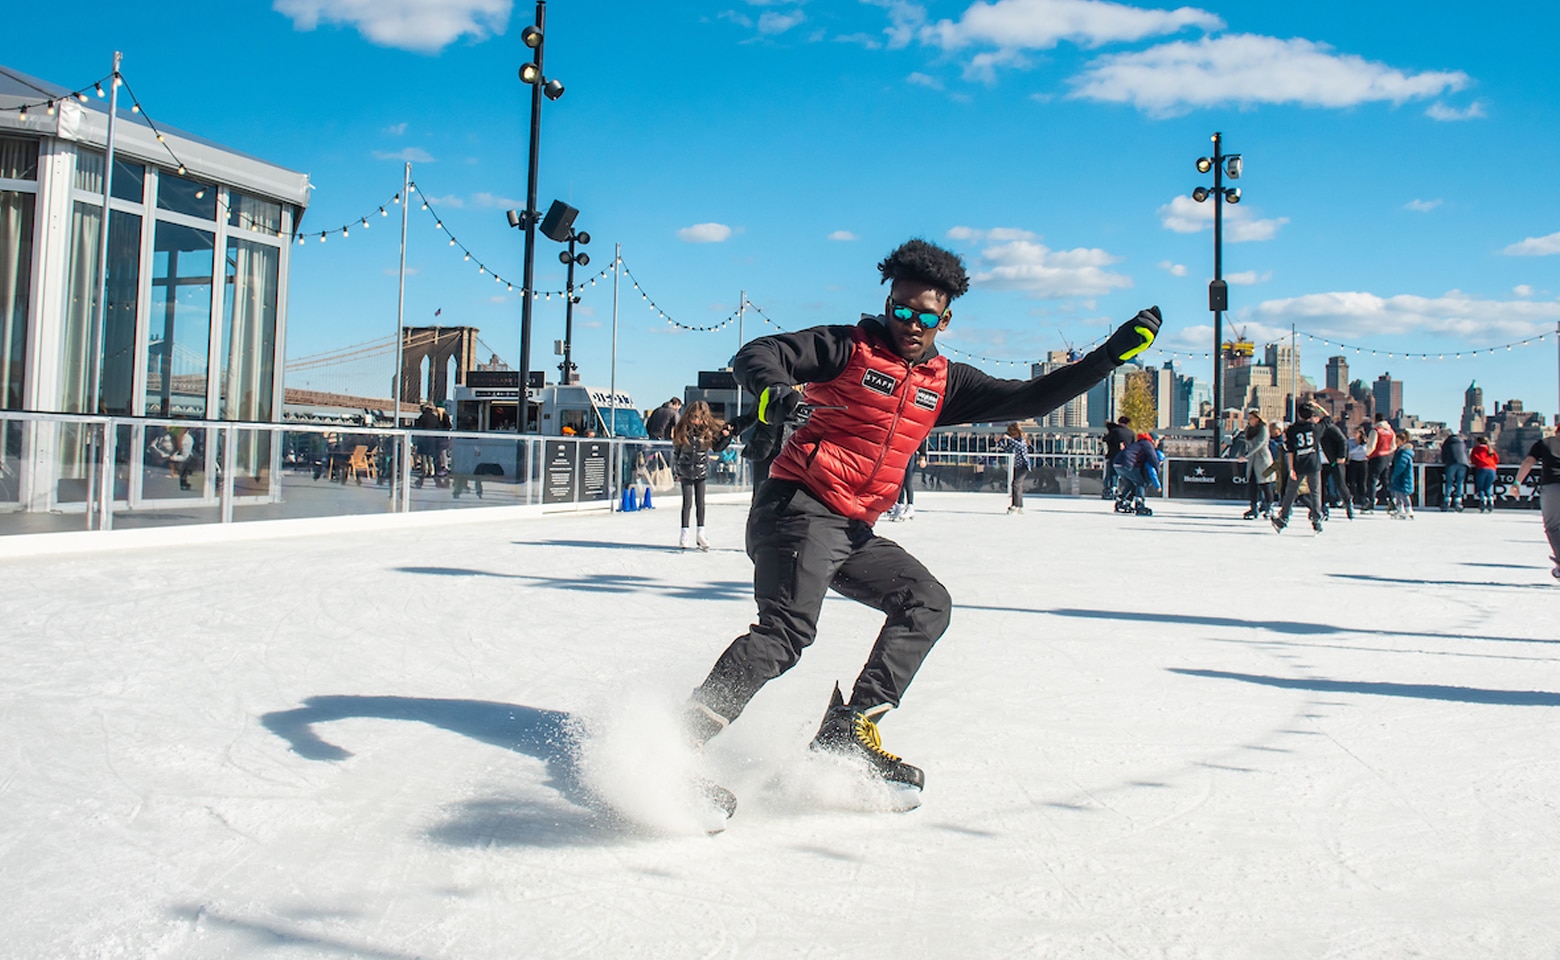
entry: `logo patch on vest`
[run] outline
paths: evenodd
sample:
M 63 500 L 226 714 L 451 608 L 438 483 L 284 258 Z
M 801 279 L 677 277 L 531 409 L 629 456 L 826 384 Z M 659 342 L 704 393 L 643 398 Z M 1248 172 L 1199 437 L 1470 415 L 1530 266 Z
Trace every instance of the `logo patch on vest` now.
M 915 395 L 913 402 L 915 406 L 928 410 L 936 410 L 940 399 L 939 394 L 927 388 L 918 388 Z
M 890 375 L 874 369 L 868 369 L 863 373 L 862 384 L 868 389 L 884 395 L 891 395 L 898 386 L 898 380 Z

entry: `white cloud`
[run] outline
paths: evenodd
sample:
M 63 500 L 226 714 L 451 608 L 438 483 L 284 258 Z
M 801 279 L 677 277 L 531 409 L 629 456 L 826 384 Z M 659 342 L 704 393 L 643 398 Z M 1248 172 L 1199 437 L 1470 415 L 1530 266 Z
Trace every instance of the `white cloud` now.
M 921 86 L 936 90 L 944 90 L 944 84 L 939 80 L 926 74 L 919 72 L 912 72 L 907 78 L 907 82 L 913 85 Z
M 927 18 L 925 7 L 911 0 L 861 0 L 866 4 L 883 8 L 889 12 L 890 26 L 882 31 L 887 37 L 887 46 L 891 49 L 902 49 L 910 44 Z
M 1460 110 L 1447 106 L 1438 100 L 1425 110 L 1425 115 L 1436 121 L 1445 122 L 1453 122 L 1484 118 L 1486 114 L 1482 101 L 1476 101 L 1466 108 Z
M 1255 270 L 1224 274 L 1223 279 L 1230 285 L 1254 285 L 1267 282 L 1272 278 L 1272 271 L 1265 271 L 1259 275 Z
M 1263 302 L 1254 308 L 1253 315 L 1260 322 L 1282 327 L 1294 322 L 1308 332 L 1345 339 L 1411 333 L 1432 333 L 1463 337 L 1475 343 L 1494 337 L 1526 337 L 1550 332 L 1560 316 L 1560 301 L 1497 300 L 1476 298 L 1455 290 L 1438 297 L 1399 295 L 1384 297 L 1366 292 L 1328 292 Z
M 1287 103 L 1334 108 L 1384 101 L 1395 104 L 1463 89 L 1471 80 L 1461 71 L 1429 71 L 1412 74 L 1350 54 L 1338 54 L 1327 45 L 1299 38 L 1287 40 L 1245 33 L 1161 44 L 1143 51 L 1099 57 L 1072 80 L 1074 98 L 1130 104 L 1153 115 L 1174 115 L 1199 107 Z
M 827 238 L 832 241 L 845 242 L 859 240 L 858 236 L 852 232 L 847 230 L 837 230 L 830 233 Z
M 1502 252 L 1509 256 L 1545 256 L 1560 253 L 1560 232 L 1541 237 L 1530 237 L 1506 247 Z
M 919 28 L 918 36 L 923 42 L 953 51 L 975 44 L 992 45 L 1004 50 L 1052 48 L 1064 40 L 1088 47 L 1109 43 L 1137 41 L 1149 36 L 1172 34 L 1189 26 L 1213 31 L 1223 28 L 1223 20 L 1211 13 L 1186 6 L 1170 11 L 1144 9 L 1101 0 L 1000 0 L 973 3 L 956 22 L 945 19 Z
M 1287 217 L 1264 219 L 1254 217 L 1249 206 L 1225 204 L 1223 218 L 1223 239 L 1230 242 L 1266 241 L 1273 238 L 1281 227 L 1290 221 Z M 1180 233 L 1193 233 L 1212 228 L 1213 223 L 1213 204 L 1219 201 L 1211 199 L 1200 204 L 1189 196 L 1177 196 L 1170 204 L 1158 210 L 1164 228 Z
M 345 24 L 355 28 L 375 44 L 426 53 L 436 53 L 458 38 L 468 35 L 477 40 L 503 33 L 512 10 L 512 0 L 273 0 L 273 9 L 292 19 L 297 30 L 315 30 L 321 22 Z
M 1513 288 L 1512 292 L 1514 296 L 1525 298 L 1532 296 L 1535 292 L 1532 286 L 1525 284 L 1520 284 Z
M 802 10 L 798 9 L 788 12 L 767 11 L 760 15 L 757 26 L 760 33 L 766 35 L 776 35 L 787 31 L 806 20 L 806 15 Z
M 525 209 L 524 201 L 504 197 L 485 192 L 479 192 L 472 195 L 473 204 L 479 208 L 496 209 L 510 209 L 521 210 Z
M 1428 212 L 1440 206 L 1444 201 L 1439 198 L 1427 201 L 1417 198 L 1405 204 L 1405 209 L 1418 212 Z
M 385 129 L 386 133 L 392 136 L 403 136 L 408 128 L 408 122 L 400 122 L 402 123 L 392 124 Z
M 728 225 L 712 222 L 706 222 L 689 226 L 678 230 L 676 235 L 685 242 L 692 243 L 718 243 L 726 241 L 732 235 L 732 230 Z
M 463 198 L 457 195 L 435 196 L 431 196 L 424 193 L 422 198 L 432 206 L 438 208 L 465 208 L 465 202 Z
M 1163 269 L 1173 276 L 1180 277 L 1184 277 L 1188 275 L 1189 271 L 1186 265 L 1175 263 L 1168 260 L 1158 262 L 1159 268 Z
M 999 290 L 1020 290 L 1042 298 L 1084 297 L 1109 293 L 1112 289 L 1132 287 L 1131 277 L 1103 269 L 1121 259 L 1103 250 L 1090 248 L 1056 251 L 1039 242 L 1036 234 L 1014 228 L 983 230 L 957 226 L 947 234 L 951 239 L 970 240 L 990 244 L 978 255 L 986 268 L 973 271 L 972 284 Z
M 415 147 L 409 147 L 399 151 L 373 151 L 374 158 L 381 160 L 393 160 L 416 163 L 427 163 L 434 162 L 434 158 L 423 149 Z

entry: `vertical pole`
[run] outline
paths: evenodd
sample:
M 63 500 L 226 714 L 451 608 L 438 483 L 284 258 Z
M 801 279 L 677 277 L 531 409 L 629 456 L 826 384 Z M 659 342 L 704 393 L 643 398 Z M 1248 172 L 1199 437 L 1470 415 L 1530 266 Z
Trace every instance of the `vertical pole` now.
M 406 161 L 404 169 L 403 186 L 401 193 L 402 212 L 399 263 L 396 360 L 393 381 L 395 427 L 400 430 L 401 418 L 402 387 L 404 379 L 404 314 L 406 267 L 406 248 L 408 219 L 411 163 Z
M 1290 420 L 1298 419 L 1299 400 L 1297 391 L 1298 371 L 1298 358 L 1296 328 L 1292 322 L 1291 327 L 1291 415 Z
M 1222 352 L 1222 311 L 1214 310 L 1214 377 L 1213 384 L 1215 413 L 1213 433 L 1213 456 L 1218 457 L 1222 450 L 1222 421 L 1224 406 L 1223 374 L 1224 360 Z M 1216 132 L 1212 137 L 1214 147 L 1212 160 L 1215 183 L 1212 198 L 1214 205 L 1214 281 L 1222 280 L 1222 213 L 1223 203 L 1222 176 L 1221 133 Z
M 542 32 L 542 40 L 535 46 L 533 61 L 537 71 L 536 82 L 531 84 L 530 132 L 525 233 L 522 311 L 520 337 L 518 430 L 524 436 L 530 429 L 529 415 L 528 384 L 530 368 L 530 347 L 534 301 L 534 258 L 537 222 L 537 200 L 538 156 L 542 100 L 543 54 L 545 43 L 545 24 L 546 0 L 537 0 L 535 27 Z
M 102 209 L 97 264 L 97 300 L 91 325 L 88 388 L 85 413 L 92 414 L 102 412 L 102 387 L 106 310 L 107 257 L 109 237 L 111 185 L 114 166 L 115 127 L 122 52 L 116 51 L 113 58 L 113 68 L 110 80 L 110 101 L 107 122 L 102 192 Z M 111 491 L 114 465 L 106 459 L 108 455 L 107 432 L 113 428 L 105 423 L 102 428 L 104 433 L 94 452 L 89 448 L 87 490 L 94 490 L 101 470 L 104 487 Z M 113 501 L 111 492 L 99 501 L 97 511 L 93 509 L 89 492 L 88 529 L 93 527 L 93 512 L 97 514 L 98 529 L 108 529 L 109 504 Z
M 573 382 L 572 345 L 572 318 L 574 299 L 574 281 L 576 233 L 571 228 L 568 241 L 570 257 L 566 272 L 565 333 L 561 383 L 570 386 Z
M 744 324 L 746 300 L 745 289 L 739 292 L 738 325 L 738 353 L 744 344 Z M 732 417 L 741 416 L 742 386 L 737 381 L 735 391 L 736 404 Z
M 618 242 L 615 247 L 613 270 L 613 288 L 611 366 L 609 392 L 610 390 L 610 406 L 612 413 L 612 422 L 609 426 L 608 435 L 615 436 L 617 403 L 616 382 L 617 341 L 618 325 L 618 278 L 621 246 Z

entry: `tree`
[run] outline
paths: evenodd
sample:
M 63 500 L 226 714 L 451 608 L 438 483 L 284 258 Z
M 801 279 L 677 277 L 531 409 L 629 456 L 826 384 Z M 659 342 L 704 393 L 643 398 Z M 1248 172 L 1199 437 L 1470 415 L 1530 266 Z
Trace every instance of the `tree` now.
M 1152 374 L 1146 371 L 1140 371 L 1127 376 L 1123 393 L 1118 405 L 1118 415 L 1129 417 L 1132 428 L 1135 432 L 1148 432 L 1154 429 L 1157 424 L 1157 411 L 1152 388 Z

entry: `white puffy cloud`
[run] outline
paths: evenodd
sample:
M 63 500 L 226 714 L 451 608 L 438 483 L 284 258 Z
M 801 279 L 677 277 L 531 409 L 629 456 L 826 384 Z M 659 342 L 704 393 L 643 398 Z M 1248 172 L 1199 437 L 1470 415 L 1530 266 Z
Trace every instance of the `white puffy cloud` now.
M 1036 234 L 1015 228 L 977 229 L 957 226 L 947 234 L 951 239 L 973 241 L 988 244 L 978 255 L 982 265 L 974 270 L 971 279 L 972 284 L 999 290 L 1020 290 L 1042 298 L 1087 297 L 1108 293 L 1115 288 L 1128 288 L 1133 285 L 1132 278 L 1104 269 L 1121 259 L 1103 250 L 1091 248 L 1056 251 L 1039 242 Z
M 1175 263 L 1172 261 L 1166 260 L 1158 263 L 1159 268 L 1164 270 L 1173 276 L 1180 277 L 1184 277 L 1188 275 L 1189 271 L 1187 265 Z
M 860 239 L 857 235 L 848 230 L 837 230 L 830 233 L 827 237 L 828 240 L 842 242 L 854 241 Z
M 402 123 L 393 124 L 385 128 L 385 132 L 392 136 L 403 136 L 408 128 L 408 122 L 400 122 Z
M 1432 200 L 1423 200 L 1417 198 L 1405 204 L 1405 209 L 1418 212 L 1428 212 L 1440 206 L 1444 201 L 1439 198 Z
M 1482 118 L 1486 116 L 1482 101 L 1476 101 L 1466 108 L 1460 110 L 1446 105 L 1438 100 L 1425 110 L 1425 115 L 1436 121 L 1445 122 L 1456 122 Z
M 473 202 L 477 207 L 491 209 L 511 209 L 522 210 L 526 207 L 524 201 L 504 197 L 486 192 L 479 192 L 472 195 Z
M 907 76 L 907 82 L 913 85 L 921 86 L 936 90 L 943 90 L 944 86 L 943 82 L 932 76 L 919 72 L 913 72 Z
M 1212 31 L 1223 28 L 1223 21 L 1217 15 L 1189 7 L 1167 10 L 1150 10 L 1102 0 L 997 0 L 993 2 L 977 2 L 968 7 L 958 21 L 944 19 L 921 27 L 917 33 L 922 41 L 952 51 L 975 44 L 992 45 L 1005 50 L 1026 49 L 1051 49 L 1064 40 L 1088 47 L 1109 43 L 1137 41 L 1150 36 L 1171 34 L 1190 26 Z
M 726 241 L 732 235 L 732 229 L 726 225 L 714 222 L 708 222 L 693 225 L 679 229 L 676 234 L 682 241 L 690 243 L 718 243 Z
M 1435 298 L 1404 294 L 1385 297 L 1360 291 L 1319 293 L 1262 302 L 1251 311 L 1255 321 L 1280 328 L 1293 323 L 1308 332 L 1345 339 L 1409 333 L 1436 333 L 1464 338 L 1476 344 L 1494 337 L 1517 338 L 1549 333 L 1560 316 L 1560 301 L 1499 300 L 1479 298 L 1454 290 Z
M 427 163 L 434 162 L 434 157 L 424 150 L 416 147 L 409 147 L 398 151 L 373 151 L 374 158 L 381 160 L 393 160 L 416 163 Z
M 1459 71 L 1428 71 L 1412 74 L 1350 54 L 1339 54 L 1327 45 L 1299 38 L 1289 40 L 1250 34 L 1236 34 L 1167 43 L 1141 51 L 1103 56 L 1093 61 L 1072 81 L 1074 98 L 1130 104 L 1153 115 L 1171 115 L 1222 104 L 1250 105 L 1283 103 L 1336 108 L 1383 101 L 1395 104 L 1456 91 L 1468 86 L 1469 76 Z
M 1525 298 L 1530 297 L 1535 293 L 1534 289 L 1531 285 L 1521 284 L 1514 287 L 1512 292 L 1514 296 Z
M 503 33 L 512 9 L 512 0 L 273 0 L 273 9 L 292 19 L 298 30 L 314 30 L 322 22 L 353 26 L 372 42 L 379 45 L 434 54 L 458 38 L 468 35 L 477 40 Z
M 760 15 L 757 25 L 760 33 L 766 35 L 776 35 L 787 31 L 806 20 L 806 15 L 802 10 L 796 9 L 787 12 L 767 11 Z
M 1541 237 L 1531 237 L 1505 247 L 1502 252 L 1509 256 L 1545 256 L 1560 253 L 1560 231 Z
M 1267 271 L 1260 273 L 1254 270 L 1223 274 L 1223 279 L 1230 285 L 1254 285 L 1267 282 L 1272 278 L 1272 271 Z
M 1223 218 L 1223 239 L 1230 242 L 1252 242 L 1272 239 L 1281 227 L 1290 221 L 1287 217 L 1263 219 L 1255 217 L 1250 207 L 1225 203 Z M 1217 201 L 1211 198 L 1200 204 L 1188 195 L 1173 198 L 1171 203 L 1158 210 L 1164 228 L 1180 233 L 1193 233 L 1212 228 L 1214 216 L 1213 206 Z

